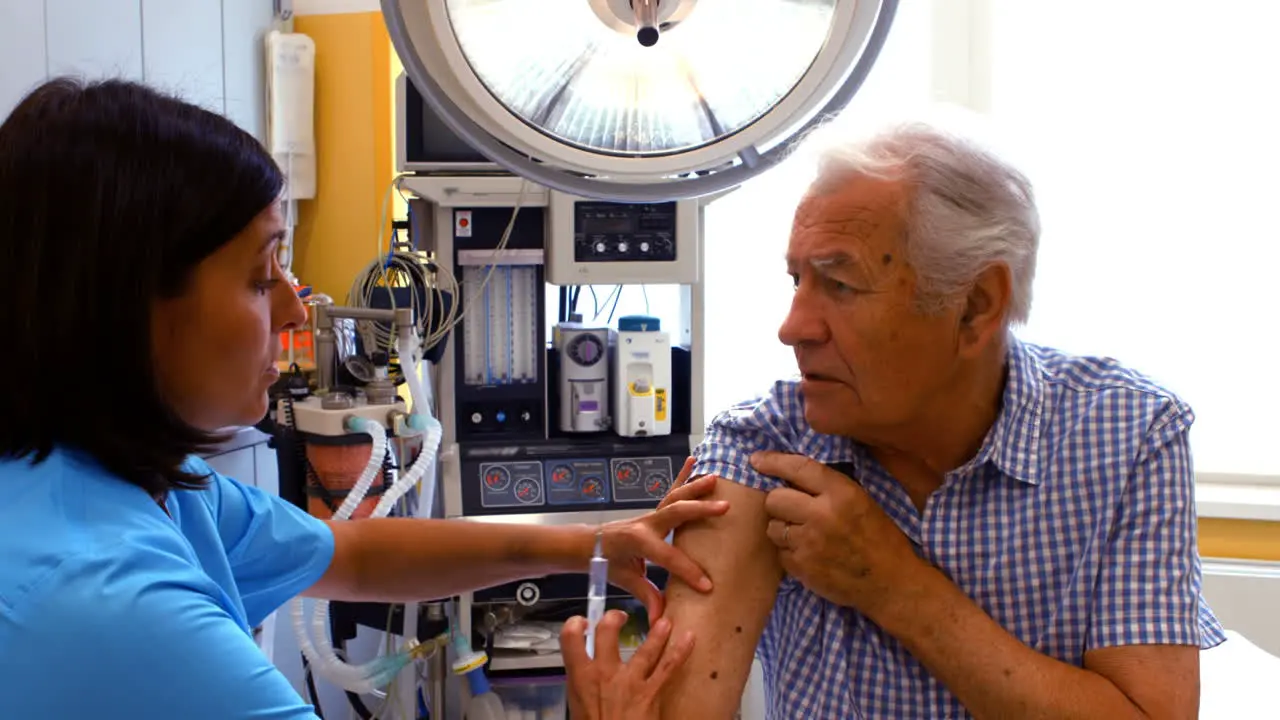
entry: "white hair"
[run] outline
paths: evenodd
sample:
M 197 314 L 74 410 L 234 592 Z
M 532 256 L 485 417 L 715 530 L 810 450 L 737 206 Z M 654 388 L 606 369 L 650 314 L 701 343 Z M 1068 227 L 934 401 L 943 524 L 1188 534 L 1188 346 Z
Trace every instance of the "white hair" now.
M 829 188 L 852 176 L 906 181 L 909 193 L 906 221 L 906 254 L 917 275 L 922 307 L 935 310 L 959 299 L 985 270 L 999 263 L 1007 266 L 1011 275 L 1011 297 L 1006 319 L 1010 324 L 1023 324 L 1028 320 L 1040 228 L 1032 187 L 1026 176 L 977 141 L 926 122 L 899 123 L 865 137 L 839 137 L 839 131 L 827 133 L 817 149 L 815 190 Z

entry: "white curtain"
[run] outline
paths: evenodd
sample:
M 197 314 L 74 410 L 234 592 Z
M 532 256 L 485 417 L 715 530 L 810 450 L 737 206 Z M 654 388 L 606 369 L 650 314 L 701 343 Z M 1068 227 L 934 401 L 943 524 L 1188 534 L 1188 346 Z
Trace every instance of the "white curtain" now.
M 1044 227 L 1030 323 L 1019 332 L 1026 339 L 1071 351 L 1115 357 L 1180 393 L 1197 411 L 1193 445 L 1199 473 L 1239 473 L 1280 478 L 1280 319 L 1278 204 L 1280 177 L 1280 3 L 1243 0 L 1197 3 L 1016 0 L 982 0 L 971 4 L 986 10 L 971 26 L 954 27 L 931 14 L 939 3 L 905 0 L 880 62 L 841 120 L 865 114 L 897 115 L 964 84 L 971 104 L 989 115 L 989 129 L 1036 185 Z M 710 206 L 707 224 L 707 416 L 795 372 L 792 355 L 775 337 L 792 295 L 782 259 L 794 208 L 806 180 L 807 167 L 780 167 Z M 951 54 L 957 64 L 938 61 L 941 54 Z

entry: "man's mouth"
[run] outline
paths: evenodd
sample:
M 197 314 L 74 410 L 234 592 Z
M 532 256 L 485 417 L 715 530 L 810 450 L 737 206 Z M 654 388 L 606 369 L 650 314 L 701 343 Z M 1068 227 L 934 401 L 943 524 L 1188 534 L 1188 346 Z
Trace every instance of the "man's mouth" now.
M 802 372 L 802 379 L 809 382 L 839 382 L 836 378 L 819 373 L 807 372 Z

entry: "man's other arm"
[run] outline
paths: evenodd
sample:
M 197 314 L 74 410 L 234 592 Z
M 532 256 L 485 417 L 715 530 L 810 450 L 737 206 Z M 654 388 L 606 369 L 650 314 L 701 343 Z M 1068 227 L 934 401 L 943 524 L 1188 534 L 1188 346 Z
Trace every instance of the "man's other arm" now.
M 1149 432 L 1104 552 L 1103 566 L 1088 615 L 1090 627 L 1081 669 L 1033 651 L 998 625 L 935 568 L 917 571 L 901 586 L 907 589 L 872 620 L 895 636 L 980 719 L 1012 717 L 1074 719 L 1193 720 L 1198 714 L 1200 645 L 1207 644 L 1199 624 L 1199 571 L 1195 529 L 1194 484 L 1188 434 L 1190 412 L 1174 406 Z
M 726 515 L 685 525 L 676 532 L 674 544 L 705 569 L 715 586 L 710 593 L 700 593 L 674 578 L 668 583 L 666 616 L 673 624 L 672 638 L 681 636 L 686 630 L 695 632 L 695 646 L 680 675 L 666 684 L 661 703 L 661 717 L 665 720 L 730 720 L 739 709 L 757 645 L 776 598 L 783 573 L 776 550 L 766 535 L 765 492 L 719 478 L 712 499 L 729 501 L 730 507 Z

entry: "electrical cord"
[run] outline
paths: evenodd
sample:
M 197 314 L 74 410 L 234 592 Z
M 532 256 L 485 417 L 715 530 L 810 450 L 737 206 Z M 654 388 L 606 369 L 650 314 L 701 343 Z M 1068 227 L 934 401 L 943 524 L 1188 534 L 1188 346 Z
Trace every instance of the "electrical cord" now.
M 305 680 L 305 683 L 309 701 L 313 707 L 319 720 L 324 720 L 324 716 L 318 696 L 318 692 L 314 680 L 313 674 L 305 655 L 300 653 Z
M 356 276 L 347 298 L 347 304 L 356 307 L 372 307 L 375 290 L 385 289 L 391 309 L 396 309 L 395 287 L 408 288 L 423 353 L 437 345 L 460 324 L 469 308 L 483 296 L 498 264 L 499 259 L 508 246 L 518 215 L 524 204 L 528 190 L 528 182 L 522 180 L 516 203 L 483 278 L 465 304 L 460 307 L 462 285 L 448 266 L 452 263 L 436 262 L 417 253 L 404 252 L 388 246 L 384 248 L 392 192 L 401 193 L 401 182 L 407 175 L 401 174 L 394 178 L 384 193 L 375 256 Z M 377 345 L 389 352 L 395 348 L 394 329 L 381 323 L 371 323 L 373 337 Z M 447 305 L 435 298 L 446 293 L 456 299 Z M 426 297 L 426 303 L 420 303 L 420 297 Z M 441 306 L 437 318 L 437 303 Z
M 607 320 L 606 321 L 606 326 L 611 324 L 619 302 L 622 295 L 621 288 L 623 286 L 618 286 L 619 290 L 615 296 L 613 305 L 611 309 Z
M 615 308 L 616 306 L 616 302 L 615 298 L 620 295 L 623 285 L 616 285 L 600 304 L 593 318 L 593 322 L 598 322 L 600 316 L 603 312 L 604 307 L 608 306 L 611 301 L 615 301 Z

